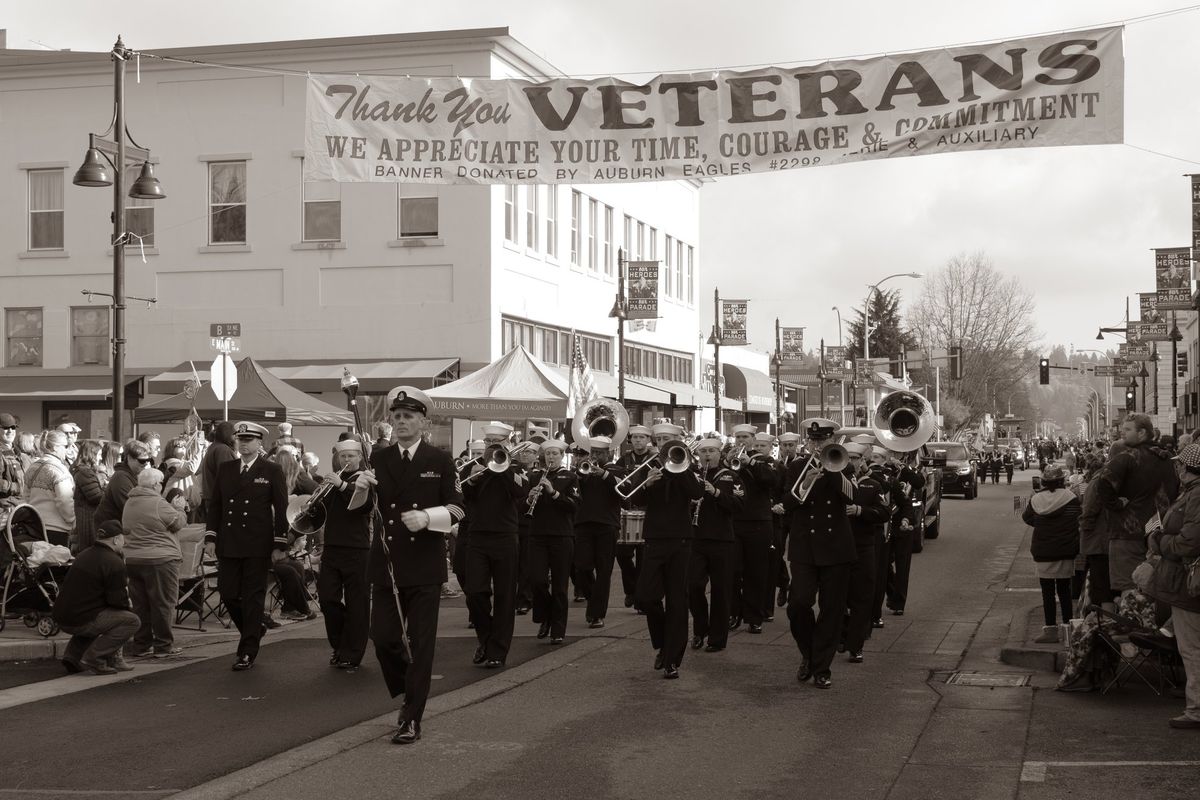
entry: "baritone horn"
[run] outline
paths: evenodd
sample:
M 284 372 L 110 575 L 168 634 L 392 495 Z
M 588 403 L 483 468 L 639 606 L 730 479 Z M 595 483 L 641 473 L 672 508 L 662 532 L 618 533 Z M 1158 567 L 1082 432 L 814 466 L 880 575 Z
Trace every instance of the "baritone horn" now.
M 611 446 L 612 452 L 617 452 L 628 433 L 630 426 L 630 418 L 625 408 L 615 400 L 601 397 L 587 402 L 578 408 L 572 422 L 572 433 L 575 442 L 581 445 L 597 436 L 605 436 L 612 440 Z
M 804 503 L 820 472 L 841 473 L 849 463 L 848 453 L 844 447 L 835 443 L 830 443 L 821 448 L 815 453 L 811 455 L 791 488 L 792 495 L 799 503 Z
M 615 485 L 613 490 L 624 499 L 628 499 L 644 486 L 650 476 L 650 470 L 658 469 L 677 474 L 690 471 L 693 461 L 692 453 L 685 442 L 678 440 L 669 440 L 660 447 L 658 454 L 644 461 Z
M 884 396 L 877 406 L 871 419 L 871 426 L 880 445 L 895 452 L 910 452 L 918 449 L 931 439 L 936 431 L 936 419 L 933 408 L 928 399 L 918 393 L 906 390 L 896 390 Z

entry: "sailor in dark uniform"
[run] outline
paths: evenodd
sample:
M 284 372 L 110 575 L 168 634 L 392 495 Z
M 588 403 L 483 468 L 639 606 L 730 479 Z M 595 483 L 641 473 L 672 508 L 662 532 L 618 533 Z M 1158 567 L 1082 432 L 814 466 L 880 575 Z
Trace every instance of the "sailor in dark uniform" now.
M 644 544 L 618 544 L 616 548 L 616 560 L 620 570 L 624 597 L 624 605 L 628 608 L 634 606 L 640 564 Z M 622 475 L 629 475 L 640 465 L 654 457 L 650 428 L 642 425 L 633 425 L 629 430 L 627 435 L 631 450 L 623 455 L 617 464 Z M 644 509 L 642 499 L 635 496 L 628 501 L 627 506 L 632 509 Z M 634 479 L 635 483 L 645 478 L 644 469 Z
M 529 579 L 533 595 L 533 620 L 540 625 L 537 637 L 543 639 L 549 636 L 551 645 L 562 644 L 565 636 L 568 612 L 568 583 L 574 560 L 574 519 L 579 498 L 577 480 L 574 473 L 562 467 L 566 446 L 561 440 L 549 439 L 540 444 L 545 469 L 530 476 L 531 488 L 526 500 L 526 514 L 531 520 L 530 528 Z
M 583 474 L 583 470 L 577 469 L 579 492 L 580 496 L 575 518 L 575 572 L 579 587 L 587 601 L 585 616 L 589 628 L 603 628 L 609 604 L 611 578 L 615 557 L 621 499 L 613 488 L 622 475 L 617 466 L 611 462 L 612 440 L 604 435 L 591 438 L 588 474 Z
M 777 480 L 773 461 L 758 450 L 755 425 L 743 424 L 733 428 L 735 450 L 731 455 L 730 467 L 738 470 L 745 493 L 742 508 L 733 518 L 735 537 L 730 629 L 735 630 L 745 620 L 750 634 L 761 634 L 763 623 L 770 612 L 767 597 L 767 582 L 770 560 L 770 549 L 773 541 L 772 496 Z M 768 443 L 772 438 L 765 433 Z
M 218 565 L 218 592 L 241 636 L 233 669 L 244 672 L 253 666 L 266 628 L 263 621 L 269 569 L 272 563 L 286 559 L 289 524 L 287 519 L 288 491 L 282 469 L 266 458 L 262 450 L 266 427 L 252 422 L 239 422 L 234 425 L 237 459 L 221 463 L 217 468 L 215 484 L 209 494 L 205 539 L 206 545 L 215 555 Z
M 890 517 L 888 502 L 883 488 L 869 473 L 870 444 L 853 442 L 845 444 L 850 463 L 847 469 L 854 483 L 854 502 L 848 509 L 858 558 L 850 569 L 847 599 L 848 614 L 843 640 L 851 663 L 861 663 L 863 659 L 863 645 L 871 630 L 873 601 L 876 575 L 876 541 L 883 539 L 883 530 Z
M 405 694 L 392 743 L 411 744 L 421 737 L 421 720 L 430 689 L 442 585 L 446 580 L 445 535 L 463 515 L 463 502 L 451 455 L 423 441 L 428 425 L 429 398 L 416 387 L 400 386 L 388 393 L 395 444 L 373 450 L 370 460 L 371 469 L 357 475 L 355 493 L 347 508 L 353 510 L 369 502 L 371 487 L 375 488 L 381 529 L 374 538 L 369 558 L 369 572 L 372 583 L 371 637 L 387 688 L 393 698 Z
M 789 487 L 784 486 L 786 472 L 792 461 L 800 457 L 800 434 L 788 432 L 779 435 L 779 458 L 775 465 L 776 483 L 772 493 L 773 517 L 773 547 L 771 553 L 771 563 L 768 581 L 768 613 L 773 600 L 779 608 L 786 607 L 790 582 L 786 558 L 789 522 L 785 514 L 774 512 L 774 506 L 782 503 L 783 494 Z
M 792 579 L 788 610 L 791 632 L 803 657 L 796 678 L 802 682 L 814 677 L 817 688 L 831 687 L 830 666 L 840 638 L 851 566 L 858 559 L 847 512 L 854 503 L 854 485 L 844 474 L 821 469 L 805 470 L 806 459 L 793 462 L 785 480 L 788 488 L 781 506 L 791 513 L 789 551 Z M 808 419 L 802 424 L 809 437 L 809 450 L 817 453 L 839 427 L 828 419 Z M 820 614 L 815 616 L 813 609 L 819 598 Z M 795 496 L 806 489 L 803 503 Z M 802 485 L 793 490 L 799 480 Z
M 730 595 L 732 590 L 732 574 L 734 541 L 733 516 L 741 507 L 745 495 L 738 473 L 721 464 L 721 440 L 716 438 L 699 440 L 697 447 L 699 477 L 704 489 L 704 496 L 694 502 L 693 518 L 694 538 L 688 575 L 690 607 L 693 625 L 692 647 L 710 652 L 722 651 L 727 644 Z M 710 590 L 706 598 L 706 584 Z

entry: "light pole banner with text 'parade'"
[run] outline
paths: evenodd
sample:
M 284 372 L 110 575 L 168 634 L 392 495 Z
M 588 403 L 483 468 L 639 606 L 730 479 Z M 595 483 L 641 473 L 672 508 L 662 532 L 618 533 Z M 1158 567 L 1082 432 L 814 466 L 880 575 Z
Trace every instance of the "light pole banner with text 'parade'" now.
M 1123 26 L 800 66 L 663 74 L 642 85 L 611 77 L 593 79 L 555 78 L 547 80 L 337 75 L 314 75 L 308 78 L 303 179 L 451 184 L 592 183 L 692 179 L 787 170 L 885 158 L 990 149 L 1123 143 L 1124 104 Z

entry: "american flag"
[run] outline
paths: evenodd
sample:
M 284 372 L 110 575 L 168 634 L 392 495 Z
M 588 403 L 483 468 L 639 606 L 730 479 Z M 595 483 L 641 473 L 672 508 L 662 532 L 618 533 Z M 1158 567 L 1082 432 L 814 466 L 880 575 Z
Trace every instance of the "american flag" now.
M 588 363 L 582 351 L 579 336 L 576 332 L 572 330 L 572 356 L 569 383 L 569 393 L 566 417 L 573 419 L 576 409 L 580 406 L 598 397 L 598 391 Z

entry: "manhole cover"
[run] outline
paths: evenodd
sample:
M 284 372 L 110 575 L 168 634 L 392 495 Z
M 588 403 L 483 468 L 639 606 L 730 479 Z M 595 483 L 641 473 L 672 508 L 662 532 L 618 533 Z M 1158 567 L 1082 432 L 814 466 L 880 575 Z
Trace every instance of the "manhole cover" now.
M 953 672 L 946 681 L 947 684 L 965 686 L 996 687 L 1016 688 L 1030 686 L 1031 674 L 1003 673 Z

